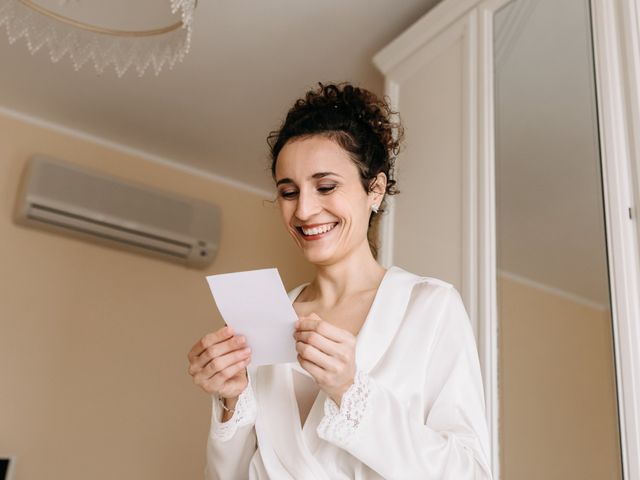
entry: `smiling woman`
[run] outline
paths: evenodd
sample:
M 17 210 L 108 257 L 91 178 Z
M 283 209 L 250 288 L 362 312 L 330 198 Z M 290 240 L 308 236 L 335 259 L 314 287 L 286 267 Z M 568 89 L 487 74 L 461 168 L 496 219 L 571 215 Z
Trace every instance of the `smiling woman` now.
M 303 99 L 299 99 L 289 112 L 280 130 L 271 132 L 268 138 L 271 149 L 271 171 L 277 187 L 282 183 L 293 183 L 291 179 L 285 178 L 278 180 L 276 172 L 280 153 L 294 139 L 307 139 L 313 136 L 330 140 L 334 147 L 340 147 L 339 155 L 350 158 L 355 167 L 364 192 L 371 192 L 374 186 L 382 193 L 391 195 L 399 193 L 392 175 L 395 157 L 398 153 L 403 134 L 403 127 L 393 119 L 393 113 L 386 102 L 380 100 L 372 92 L 345 84 L 344 89 L 336 85 L 321 85 L 317 91 L 309 91 Z M 372 208 L 372 214 L 369 219 L 369 227 L 372 227 L 384 210 L 379 201 Z M 369 241 L 375 257 L 377 252 L 375 240 L 370 234 Z M 384 174 L 385 185 L 376 181 L 379 174 Z M 316 172 L 317 179 L 331 172 Z M 280 189 L 279 195 L 287 194 L 290 199 L 293 192 L 284 192 Z M 328 194 L 330 185 L 323 187 Z M 368 232 L 373 232 L 374 228 L 369 228 Z
M 434 278 L 417 276 L 395 266 L 385 270 L 376 260 L 368 236 L 387 194 L 396 193 L 392 167 L 402 133 L 386 103 L 368 91 L 348 85 L 321 85 L 293 105 L 280 129 L 270 135 L 273 177 L 278 194 L 278 203 L 284 225 L 317 274 L 311 280 L 288 293 L 299 318 L 295 330 L 297 362 L 251 368 L 251 345 L 227 327 L 204 336 L 189 352 L 189 371 L 197 385 L 214 398 L 207 450 L 207 478 L 296 479 L 490 479 L 488 437 L 479 364 L 471 326 L 460 296 L 452 285 Z
M 347 153 L 331 139 L 321 136 L 312 136 L 289 142 L 280 152 L 276 172 L 280 210 L 284 223 L 309 262 L 316 264 L 334 263 L 336 256 L 345 256 L 359 248 L 368 251 L 369 247 L 366 241 L 368 223 L 373 215 L 371 207 L 381 202 L 386 183 L 386 175 L 380 172 L 372 181 L 371 191 L 366 193 L 358 180 L 358 170 Z

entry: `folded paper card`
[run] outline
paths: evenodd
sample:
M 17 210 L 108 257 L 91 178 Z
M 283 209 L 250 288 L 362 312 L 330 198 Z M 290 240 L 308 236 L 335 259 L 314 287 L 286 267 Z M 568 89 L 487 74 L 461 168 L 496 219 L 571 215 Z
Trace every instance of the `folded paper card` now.
M 226 323 L 232 327 L 237 334 L 244 335 L 252 352 L 251 366 L 295 362 L 297 357 L 293 336 L 297 315 L 288 297 L 277 268 L 265 269 L 207 276 L 207 281 L 219 311 Z

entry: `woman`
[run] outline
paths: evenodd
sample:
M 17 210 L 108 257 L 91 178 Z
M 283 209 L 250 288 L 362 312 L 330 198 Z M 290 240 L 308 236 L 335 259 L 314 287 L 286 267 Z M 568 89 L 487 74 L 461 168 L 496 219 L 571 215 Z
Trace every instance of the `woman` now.
M 246 369 L 251 359 L 250 346 L 228 326 L 202 338 L 189 353 L 189 372 L 200 387 L 213 396 L 213 411 L 207 449 L 207 478 L 234 479 L 490 479 L 488 437 L 479 364 L 471 327 L 459 294 L 450 284 L 433 278 L 417 276 L 395 266 L 386 270 L 375 261 L 367 236 L 386 194 L 396 193 L 392 172 L 402 128 L 392 121 L 388 105 L 368 91 L 348 85 L 321 85 L 294 104 L 280 129 L 270 135 L 273 176 L 278 193 L 278 203 L 284 224 L 307 260 L 316 267 L 315 279 L 290 291 L 289 296 L 299 317 L 294 334 L 299 362 Z

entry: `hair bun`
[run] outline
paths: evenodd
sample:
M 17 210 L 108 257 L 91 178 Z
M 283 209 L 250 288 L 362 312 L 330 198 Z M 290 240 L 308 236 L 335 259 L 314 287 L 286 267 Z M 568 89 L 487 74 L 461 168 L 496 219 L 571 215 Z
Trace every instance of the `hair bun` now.
M 275 166 L 279 152 L 289 140 L 296 138 L 317 134 L 327 134 L 331 132 L 343 132 L 351 138 L 351 146 L 341 145 L 357 158 L 364 186 L 379 173 L 384 172 L 388 177 L 386 194 L 398 194 L 392 174 L 394 161 L 400 150 L 400 143 L 403 137 L 403 129 L 397 117 L 397 113 L 392 111 L 386 98 L 379 98 L 368 90 L 345 83 L 319 83 L 317 88 L 308 91 L 303 98 L 298 99 L 288 113 L 280 129 L 269 134 L 268 141 L 271 148 L 272 174 L 275 175 Z

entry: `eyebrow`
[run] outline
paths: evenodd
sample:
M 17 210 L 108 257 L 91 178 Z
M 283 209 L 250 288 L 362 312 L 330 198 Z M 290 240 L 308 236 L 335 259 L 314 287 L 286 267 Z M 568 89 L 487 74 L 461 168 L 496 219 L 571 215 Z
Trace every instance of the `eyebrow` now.
M 319 172 L 314 174 L 308 179 L 317 179 L 322 178 L 328 176 L 336 176 L 342 178 L 344 178 L 342 176 L 334 172 Z M 282 184 L 285 184 L 294 183 L 292 179 L 288 178 L 284 178 L 282 179 L 277 181 L 276 186 L 278 186 Z

